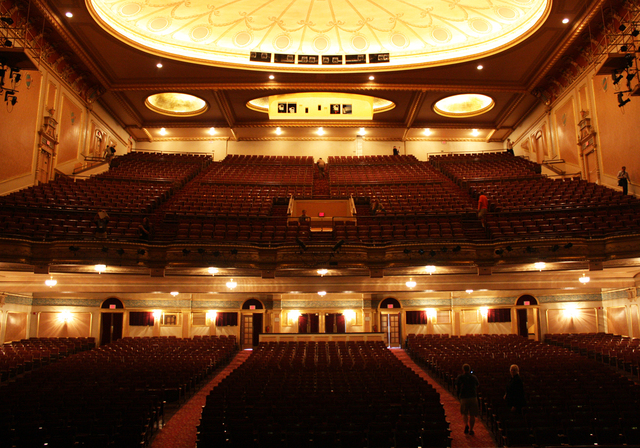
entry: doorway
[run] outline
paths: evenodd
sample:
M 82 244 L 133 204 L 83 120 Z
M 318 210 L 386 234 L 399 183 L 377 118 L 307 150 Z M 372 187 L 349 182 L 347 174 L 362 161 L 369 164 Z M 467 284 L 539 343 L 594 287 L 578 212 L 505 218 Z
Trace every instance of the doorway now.
M 123 322 L 123 313 L 101 313 L 101 328 L 100 345 L 104 345 L 118 340 L 122 338 Z
M 386 313 L 381 315 L 381 330 L 385 336 L 386 345 L 389 347 L 401 347 L 400 328 L 400 314 L 392 314 Z

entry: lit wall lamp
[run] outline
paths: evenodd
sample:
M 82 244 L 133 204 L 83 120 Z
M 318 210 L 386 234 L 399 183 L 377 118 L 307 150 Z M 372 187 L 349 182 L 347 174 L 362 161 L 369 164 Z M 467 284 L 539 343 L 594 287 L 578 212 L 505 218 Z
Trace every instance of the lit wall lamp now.
M 431 275 L 436 272 L 436 266 L 432 265 L 429 265 L 425 266 L 425 271 L 430 275 Z
M 153 310 L 153 312 L 152 313 L 155 320 L 159 320 L 161 318 L 162 312 L 161 310 Z
M 227 288 L 231 290 L 235 289 L 237 285 L 237 282 L 236 282 L 232 279 L 226 283 Z
M 488 311 L 489 311 L 488 307 L 480 307 L 479 312 L 480 310 L 480 313 L 484 320 L 485 319 L 486 319 L 488 315 Z
M 58 320 L 61 322 L 67 323 L 72 321 L 73 319 L 73 315 L 71 312 L 67 311 L 61 311 L 58 316 Z
M 53 279 L 52 275 L 51 278 L 46 280 L 45 281 L 45 285 L 51 288 L 57 284 L 57 280 Z
M 345 317 L 346 320 L 352 322 L 356 320 L 356 312 L 353 310 L 345 310 L 343 313 Z
M 434 324 L 437 318 L 437 310 L 434 308 L 427 308 L 426 310 L 427 318 Z
M 211 274 L 213 276 L 219 272 L 218 268 L 213 267 L 209 267 L 208 270 L 209 274 Z
M 208 310 L 206 314 L 206 318 L 208 322 L 208 323 L 210 326 L 212 322 L 214 323 L 217 317 L 217 312 L 212 310 Z
M 573 306 L 565 309 L 563 309 L 563 313 L 564 317 L 568 319 L 572 319 L 577 317 L 580 315 L 580 311 L 577 307 Z
M 296 310 L 288 311 L 289 325 L 296 323 L 301 315 L 301 312 Z
M 586 276 L 583 272 L 582 277 L 579 278 L 579 280 L 582 284 L 586 284 L 586 283 L 590 282 L 590 277 Z
M 106 271 L 107 268 L 106 265 L 102 264 L 98 264 L 94 266 L 95 271 L 99 273 L 100 274 Z

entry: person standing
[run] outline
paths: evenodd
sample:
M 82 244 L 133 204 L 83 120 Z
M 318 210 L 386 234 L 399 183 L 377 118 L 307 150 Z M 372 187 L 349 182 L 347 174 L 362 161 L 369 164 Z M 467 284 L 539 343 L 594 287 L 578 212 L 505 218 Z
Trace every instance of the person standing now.
M 480 194 L 478 200 L 478 218 L 481 222 L 483 227 L 485 227 L 486 213 L 487 215 L 488 209 L 488 199 L 484 193 L 485 192 L 480 192 Z
M 618 185 L 622 187 L 622 191 L 623 195 L 627 195 L 628 193 L 628 184 L 630 180 L 630 178 L 628 172 L 626 172 L 626 166 L 622 166 L 621 170 L 619 171 L 617 176 L 618 180 Z
M 506 145 L 507 147 L 506 152 L 511 155 L 514 155 L 513 144 L 510 139 L 507 139 Z
M 322 158 L 319 158 L 317 162 L 318 169 L 321 176 L 323 179 L 325 176 L 325 165 L 326 165 Z
M 520 414 L 522 413 L 522 408 L 526 405 L 526 401 L 523 382 L 519 374 L 519 367 L 513 363 L 510 367 L 511 378 L 507 386 L 506 392 L 504 396 L 508 406 L 512 412 Z
M 476 376 L 472 374 L 469 363 L 462 366 L 463 373 L 457 377 L 455 382 L 457 395 L 460 401 L 460 412 L 463 417 L 465 425 L 464 434 L 474 435 L 475 418 L 479 415 L 479 408 L 477 396 L 477 390 L 479 382 Z
M 393 153 L 394 157 L 396 155 L 400 155 L 399 149 L 395 146 L 393 148 Z

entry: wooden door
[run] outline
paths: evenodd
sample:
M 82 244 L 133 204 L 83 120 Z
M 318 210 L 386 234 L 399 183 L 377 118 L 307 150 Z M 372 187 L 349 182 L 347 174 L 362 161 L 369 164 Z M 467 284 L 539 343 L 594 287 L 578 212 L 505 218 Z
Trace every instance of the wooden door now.
M 243 348 L 253 347 L 253 314 L 244 314 L 242 318 L 242 344 Z

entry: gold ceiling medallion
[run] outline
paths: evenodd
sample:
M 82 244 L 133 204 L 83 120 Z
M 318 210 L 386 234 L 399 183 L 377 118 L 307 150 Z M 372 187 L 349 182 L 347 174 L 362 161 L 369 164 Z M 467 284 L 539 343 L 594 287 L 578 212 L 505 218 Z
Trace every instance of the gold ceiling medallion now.
M 127 44 L 156 55 L 199 64 L 267 71 L 298 72 L 351 72 L 388 71 L 444 65 L 482 58 L 501 52 L 525 40 L 540 28 L 550 13 L 552 0 L 501 0 L 497 3 L 484 0 L 467 0 L 463 2 L 444 0 L 404 0 L 400 2 L 372 2 L 368 0 L 332 1 L 298 0 L 273 0 L 257 3 L 253 0 L 212 3 L 207 0 L 155 0 L 151 2 L 140 2 L 136 0 L 84 0 L 95 21 L 108 32 Z
M 199 115 L 207 111 L 209 107 L 206 101 L 198 97 L 188 94 L 172 92 L 153 94 L 146 98 L 145 105 L 151 110 L 157 113 L 169 116 L 178 117 L 189 117 Z
M 440 100 L 434 104 L 433 109 L 439 115 L 452 118 L 461 118 L 478 116 L 491 110 L 495 105 L 494 100 L 488 96 L 480 94 L 468 93 L 470 94 L 461 94 L 447 97 Z
M 380 98 L 363 95 L 334 92 L 305 92 L 301 93 L 276 95 L 253 99 L 245 105 L 250 109 L 269 114 L 269 120 L 371 120 L 374 113 L 380 113 L 393 109 L 396 105 L 391 101 Z

